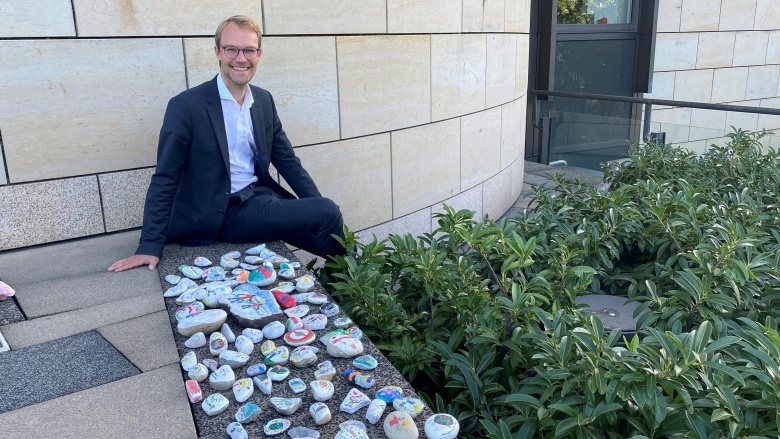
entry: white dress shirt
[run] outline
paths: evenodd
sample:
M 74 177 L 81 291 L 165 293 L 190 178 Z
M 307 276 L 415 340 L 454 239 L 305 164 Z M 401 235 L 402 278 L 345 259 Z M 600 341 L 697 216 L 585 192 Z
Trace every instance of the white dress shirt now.
M 228 144 L 230 167 L 231 192 L 235 193 L 257 180 L 254 169 L 256 144 L 254 139 L 250 108 L 254 101 L 250 88 L 246 85 L 243 105 L 238 104 L 224 83 L 220 73 L 217 79 L 218 90 L 220 97 Z

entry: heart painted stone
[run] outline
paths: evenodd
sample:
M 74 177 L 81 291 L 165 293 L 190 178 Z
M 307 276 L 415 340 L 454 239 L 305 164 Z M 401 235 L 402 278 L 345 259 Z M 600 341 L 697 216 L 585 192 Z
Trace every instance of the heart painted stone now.
M 378 364 L 377 360 L 373 356 L 369 355 L 363 355 L 353 359 L 352 363 L 357 369 L 364 370 L 372 370 L 376 368 Z
M 193 404 L 200 402 L 203 398 L 201 389 L 197 381 L 191 380 L 186 380 L 185 385 L 186 391 L 189 401 Z
M 295 378 L 288 381 L 289 388 L 290 387 L 294 393 L 301 393 L 305 391 L 306 390 L 306 386 L 304 382 L 299 378 Z
M 293 317 L 302 318 L 309 313 L 310 309 L 308 305 L 302 304 L 304 305 L 297 305 L 291 308 L 287 309 L 283 311 L 288 317 Z M 297 298 L 296 301 L 297 303 Z
M 209 349 L 211 354 L 215 356 L 219 356 L 222 352 L 226 351 L 228 347 L 228 343 L 226 337 L 219 332 L 214 332 L 210 335 L 209 342 Z
M 313 398 L 317 401 L 326 401 L 330 399 L 334 395 L 335 389 L 334 385 L 330 381 L 322 380 L 318 380 L 310 382 L 310 386 Z
M 317 305 L 317 304 L 321 305 L 327 302 L 327 296 L 324 294 L 316 292 L 317 293 L 312 293 L 308 298 L 309 303 Z
M 415 423 L 411 416 L 407 413 L 400 411 L 393 411 L 385 419 L 383 425 L 385 435 L 390 439 L 417 439 L 419 436 L 419 432 Z
M 253 328 L 245 328 L 242 332 L 242 334 L 251 340 L 255 344 L 262 343 L 264 336 L 262 330 L 257 329 Z
M 254 377 L 262 374 L 266 372 L 267 370 L 267 366 L 261 363 L 257 363 L 252 365 L 247 368 L 246 372 L 249 377 Z
M 219 368 L 215 371 L 210 374 L 209 379 L 209 383 L 211 387 L 215 390 L 219 391 L 223 391 L 231 389 L 234 382 L 236 378 L 234 372 L 230 366 L 224 365 Z
M 234 345 L 237 351 L 246 355 L 250 356 L 253 352 L 255 347 L 253 342 L 247 337 L 243 335 L 239 335 L 236 339 Z
M 380 420 L 383 413 L 386 408 L 387 404 L 386 402 L 377 398 L 372 400 L 367 410 L 366 415 L 367 420 L 373 425 L 377 423 Z
M 363 393 L 356 389 L 352 388 L 348 393 L 340 405 L 339 410 L 351 414 L 353 414 L 360 409 L 369 405 L 371 400 Z
M 291 331 L 285 334 L 284 339 L 287 344 L 294 347 L 306 345 L 310 344 L 314 342 L 316 338 L 316 336 L 313 331 L 303 328 L 299 328 Z
M 269 366 L 280 365 L 284 365 L 288 363 L 289 357 L 289 349 L 285 346 L 280 346 L 272 352 L 264 359 L 264 363 Z
M 266 340 L 261 344 L 260 348 L 261 352 L 264 356 L 267 356 L 277 348 L 276 344 L 271 340 Z
M 459 431 L 459 423 L 456 418 L 448 414 L 434 414 L 427 419 L 424 426 L 424 429 L 427 439 L 455 439 Z
M 304 328 L 309 330 L 314 331 L 325 329 L 328 322 L 328 318 L 323 314 L 312 314 L 302 318 L 303 326 Z
M 352 384 L 359 386 L 365 389 L 368 389 L 374 386 L 375 380 L 369 375 L 363 372 L 349 369 L 344 372 L 343 376 Z
M 286 322 L 286 331 L 290 331 L 303 328 L 303 324 L 300 318 L 295 316 L 291 316 L 293 317 L 288 318 Z
M 399 397 L 393 401 L 393 406 L 396 410 L 405 412 L 414 418 L 425 408 L 424 404 L 420 399 L 414 398 Z
M 235 397 L 237 402 L 241 403 L 246 401 L 254 393 L 254 388 L 253 381 L 248 378 L 243 378 L 234 382 L 232 387 L 233 393 Z
M 328 354 L 329 354 L 335 357 L 344 358 L 351 358 L 363 354 L 364 348 L 361 342 L 356 338 L 344 335 L 333 338 L 326 345 Z
M 248 434 L 244 427 L 238 422 L 234 422 L 229 424 L 226 428 L 227 433 L 231 439 L 248 439 Z
M 231 328 L 226 324 L 228 323 L 224 323 L 221 328 L 220 332 L 224 335 L 228 342 L 229 343 L 234 343 L 236 339 L 236 337 L 234 333 Z
M 302 403 L 302 398 L 286 398 L 274 397 L 269 399 L 270 404 L 274 407 L 275 410 L 281 414 L 286 415 L 291 415 L 301 407 Z
M 250 357 L 246 354 L 231 350 L 227 350 L 219 354 L 220 364 L 224 365 L 228 365 L 232 368 L 238 368 L 244 366 L 248 362 Z
M 236 421 L 243 424 L 249 423 L 254 421 L 258 418 L 262 411 L 257 405 L 251 402 L 247 402 L 247 403 L 241 406 L 236 413 L 235 416 Z
M 209 375 L 209 369 L 204 365 L 199 363 L 188 371 L 188 377 L 193 380 L 200 382 L 204 381 Z
M 402 397 L 403 393 L 403 388 L 396 386 L 387 386 L 382 388 L 377 391 L 375 397 L 384 401 L 388 403 L 392 403 L 396 398 Z
M 270 436 L 274 436 L 279 435 L 285 432 L 291 425 L 291 421 L 281 418 L 271 420 L 266 423 L 263 429 L 265 435 Z
M 272 380 L 266 375 L 254 376 L 253 381 L 254 385 L 265 395 L 270 395 L 272 391 Z
M 336 328 L 340 328 L 344 329 L 349 327 L 353 322 L 350 318 L 346 317 L 341 317 L 343 318 L 338 318 L 333 321 L 333 323 Z
M 313 364 L 317 362 L 318 359 L 316 354 L 319 350 L 318 348 L 311 346 L 301 346 L 296 348 L 291 352 L 290 357 L 290 361 L 294 366 L 299 367 L 306 367 Z
M 331 413 L 328 407 L 325 403 L 321 402 L 316 402 L 309 407 L 309 412 L 312 417 L 317 425 L 323 425 L 331 421 Z
M 273 321 L 264 326 L 262 331 L 266 339 L 276 339 L 284 335 L 285 331 L 285 325 L 278 321 Z
M 194 367 L 198 364 L 197 356 L 194 351 L 189 351 L 184 355 L 180 361 L 183 370 L 188 371 Z
M 218 393 L 214 393 L 204 399 L 201 406 L 207 415 L 211 416 L 215 416 L 220 414 L 227 408 L 229 404 L 229 400 L 224 396 Z
M 227 313 L 223 310 L 205 310 L 205 311 L 191 315 L 178 322 L 177 330 L 183 337 L 189 337 L 198 332 L 202 332 L 205 334 L 210 334 L 220 328 L 227 318 Z
M 328 302 L 320 306 L 320 312 L 326 316 L 327 317 L 333 317 L 337 315 L 340 311 L 339 306 L 332 302 Z
M 273 381 L 282 381 L 289 376 L 290 372 L 288 368 L 281 366 L 274 366 L 269 368 L 267 372 L 267 376 Z

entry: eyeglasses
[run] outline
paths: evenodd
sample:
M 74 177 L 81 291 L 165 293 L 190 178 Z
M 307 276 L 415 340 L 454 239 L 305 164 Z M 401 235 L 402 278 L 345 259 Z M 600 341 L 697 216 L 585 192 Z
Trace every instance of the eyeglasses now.
M 231 59 L 237 58 L 239 52 L 243 52 L 244 56 L 247 60 L 253 60 L 258 56 L 260 52 L 260 48 L 250 47 L 240 49 L 236 47 L 232 46 L 218 46 L 222 48 L 226 56 Z

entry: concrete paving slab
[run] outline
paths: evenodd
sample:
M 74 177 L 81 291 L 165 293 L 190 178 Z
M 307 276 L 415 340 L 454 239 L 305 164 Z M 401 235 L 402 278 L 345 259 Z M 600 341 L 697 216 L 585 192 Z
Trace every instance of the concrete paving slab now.
M 3 326 L 0 329 L 13 350 L 84 332 L 152 313 L 166 309 L 161 293 L 160 295 L 145 295 L 58 314 Z
M 169 320 L 168 313 L 164 311 L 154 313 L 106 326 L 98 329 L 101 335 L 105 338 L 131 362 L 142 371 L 145 372 L 171 364 L 178 364 L 179 358 Z
M 42 438 L 75 439 L 104 437 L 109 438 L 146 438 L 191 439 L 197 436 L 178 365 L 171 365 L 148 372 L 0 415 L 0 430 L 4 439 L 35 439 Z
M 555 184 L 553 181 L 546 177 L 541 176 L 532 174 L 526 174 L 524 177 L 524 182 L 533 186 L 546 185 L 551 187 Z
M 62 278 L 77 277 L 87 274 L 106 270 L 108 266 L 117 260 L 134 254 L 140 238 L 140 230 L 119 233 L 75 240 L 63 243 L 0 252 L 0 278 L 15 289 L 20 285 Z
M 14 410 L 138 374 L 139 370 L 99 334 L 94 330 L 0 355 L 0 370 L 5 378 L 0 386 L 0 413 Z
M 73 277 L 65 277 L 37 282 L 21 284 L 16 287 L 16 298 L 28 319 L 85 308 L 101 304 L 118 301 L 134 296 L 149 295 L 161 296 L 163 291 L 156 271 L 140 268 L 117 273 L 111 272 L 106 272 L 104 266 L 93 266 L 97 272 L 86 273 Z

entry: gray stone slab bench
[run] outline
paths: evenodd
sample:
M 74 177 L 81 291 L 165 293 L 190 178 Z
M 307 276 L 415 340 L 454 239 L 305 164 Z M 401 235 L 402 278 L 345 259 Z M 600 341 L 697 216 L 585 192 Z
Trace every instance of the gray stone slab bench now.
M 395 410 L 389 403 L 378 423 L 372 426 L 366 419 L 367 408 L 362 408 L 352 415 L 339 411 L 340 404 L 353 386 L 342 376 L 346 369 L 355 369 L 352 365 L 352 359 L 330 357 L 318 339 L 321 335 L 334 328 L 332 321 L 337 317 L 347 317 L 342 309 L 338 316 L 332 317 L 324 330 L 314 331 L 318 338 L 312 345 L 319 347 L 318 362 L 330 360 L 336 368 L 337 373 L 332 380 L 335 388 L 334 396 L 326 402 L 332 415 L 331 422 L 321 426 L 316 425 L 308 410 L 315 401 L 309 390 L 295 395 L 287 383 L 292 378 L 300 378 L 307 384 L 314 380 L 315 365 L 299 369 L 291 364 L 287 366 L 291 371 L 290 377 L 281 382 L 274 382 L 272 394 L 268 397 L 256 388 L 249 400 L 259 406 L 263 412 L 257 420 L 244 426 L 250 437 L 266 437 L 262 427 L 270 420 L 276 418 L 288 418 L 294 426 L 304 426 L 318 431 L 323 439 L 333 438 L 338 431 L 340 423 L 352 419 L 361 421 L 366 425 L 369 438 L 385 438 L 382 423 L 386 416 Z M 182 264 L 191 265 L 196 257 L 202 256 L 219 265 L 220 256 L 234 250 L 241 251 L 243 259 L 246 250 L 260 243 L 237 244 L 216 243 L 205 247 L 191 247 L 176 245 L 167 245 L 158 268 L 163 291 L 171 286 L 163 279 L 168 274 L 180 274 L 176 268 Z M 373 399 L 377 390 L 386 386 L 400 386 L 405 396 L 417 397 L 416 392 L 404 378 L 380 352 L 365 335 L 361 340 L 367 353 L 378 359 L 378 368 L 369 372 L 377 382 L 371 389 L 356 388 Z M 230 404 L 224 412 L 212 417 L 206 414 L 199 403 L 190 405 L 199 437 L 228 437 L 225 430 L 228 424 L 235 421 L 235 413 L 243 403 L 238 403 L 230 390 L 220 392 L 229 399 Z M 191 349 L 183 345 L 187 338 L 178 333 L 175 312 L 177 306 L 174 298 L 165 298 L 166 306 L 180 359 Z M 304 404 L 291 416 L 280 415 L 269 403 L 270 397 L 301 398 Z M 236 379 L 247 377 L 246 370 L 251 364 L 262 363 L 263 357 L 257 345 L 246 365 L 235 369 Z M 292 252 L 280 241 L 267 243 L 267 248 L 293 261 L 297 260 Z M 415 418 L 420 437 L 424 437 L 424 422 L 432 413 L 428 407 Z M 206 358 L 219 359 L 210 355 L 208 345 L 194 350 L 200 362 Z M 229 314 L 227 322 L 236 335 L 240 335 L 242 329 L 236 320 Z M 200 384 L 204 399 L 216 391 L 211 390 L 208 379 Z M 184 383 L 188 378 L 182 370 L 181 397 L 187 400 Z M 296 271 L 297 277 L 307 273 L 304 267 Z M 315 290 L 327 294 L 318 281 Z M 312 313 L 318 312 L 318 306 L 309 304 Z M 282 339 L 276 339 L 277 346 L 286 345 Z M 283 315 L 278 320 L 284 324 L 287 317 Z M 289 437 L 286 432 L 278 437 Z

